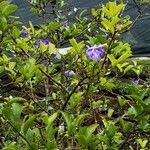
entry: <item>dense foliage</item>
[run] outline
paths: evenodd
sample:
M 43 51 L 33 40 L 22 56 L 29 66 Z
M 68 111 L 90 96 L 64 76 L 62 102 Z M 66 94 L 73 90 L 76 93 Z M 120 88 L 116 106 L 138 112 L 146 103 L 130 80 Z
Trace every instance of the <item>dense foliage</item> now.
M 43 149 L 52 150 L 70 150 L 117 150 L 122 149 L 139 150 L 146 150 L 150 149 L 150 85 L 150 75 L 145 73 L 141 76 L 143 67 L 136 62 L 128 59 L 132 56 L 132 50 L 131 45 L 122 41 L 121 35 L 129 30 L 135 22 L 132 22 L 129 16 L 124 16 L 123 11 L 127 5 L 122 2 L 118 3 L 114 1 L 101 6 L 97 9 L 92 9 L 92 20 L 84 16 L 84 11 L 77 13 L 77 10 L 66 10 L 67 6 L 62 0 L 55 4 L 54 1 L 34 1 L 30 1 L 32 6 L 31 10 L 38 15 L 43 17 L 43 24 L 36 26 L 33 25 L 31 20 L 28 27 L 22 25 L 15 16 L 11 15 L 16 11 L 17 6 L 9 3 L 7 0 L 0 3 L 0 99 L 0 147 L 4 150 L 45 150 Z M 54 7 L 50 13 L 54 14 L 52 21 L 46 21 L 45 8 L 49 3 Z M 65 19 L 76 12 L 76 18 L 73 22 Z M 56 11 L 59 7 L 61 11 Z

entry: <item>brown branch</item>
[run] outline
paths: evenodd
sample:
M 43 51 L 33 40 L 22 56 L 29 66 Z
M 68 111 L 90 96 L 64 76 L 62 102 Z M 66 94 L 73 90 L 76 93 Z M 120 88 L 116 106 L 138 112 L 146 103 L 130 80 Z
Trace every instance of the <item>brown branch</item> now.
M 106 60 L 109 52 L 110 52 L 112 44 L 113 44 L 115 37 L 116 33 L 115 31 L 111 38 L 110 42 L 109 42 L 107 51 L 102 64 L 101 69 L 102 70 L 104 66 Z
M 64 111 L 66 108 L 69 101 L 71 97 L 75 92 L 80 85 L 81 87 L 83 80 L 84 82 L 84 79 L 79 82 L 78 83 L 67 97 L 65 103 L 63 105 L 61 110 Z
M 54 79 L 47 73 L 40 68 L 38 69 L 47 77 L 54 83 L 60 87 L 66 92 L 68 93 L 68 92 L 64 86 L 60 83 L 58 82 Z
M 38 103 L 36 100 L 36 99 L 33 93 L 31 91 L 32 95 L 30 95 L 26 92 L 24 91 L 31 99 L 41 110 L 50 115 L 50 113 L 46 110 L 39 104 Z

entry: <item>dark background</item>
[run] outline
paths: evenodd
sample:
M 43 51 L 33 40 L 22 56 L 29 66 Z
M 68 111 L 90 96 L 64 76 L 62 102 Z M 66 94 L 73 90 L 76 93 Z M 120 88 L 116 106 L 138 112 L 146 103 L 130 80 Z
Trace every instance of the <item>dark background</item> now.
M 150 56 L 150 16 L 144 16 L 138 20 L 132 29 L 124 35 L 123 36 L 124 40 L 128 42 L 132 45 L 133 50 L 133 54 L 139 56 Z M 32 20 L 33 24 L 36 25 L 42 22 L 42 18 L 39 17 L 30 12 L 30 6 L 26 0 L 12 0 L 12 3 L 18 5 L 18 9 L 15 15 L 20 17 L 20 20 L 26 25 L 27 25 L 29 20 Z M 100 3 L 104 3 L 108 1 L 106 0 L 66 0 L 70 5 L 71 9 L 73 9 L 73 7 L 84 9 L 87 9 L 88 11 L 87 15 L 91 16 L 90 15 L 90 9 L 94 7 L 98 7 Z M 138 14 L 138 9 L 133 0 L 129 0 L 125 11 L 123 12 L 127 15 L 131 16 L 132 19 L 135 19 Z M 145 13 L 150 13 L 150 4 L 149 6 Z

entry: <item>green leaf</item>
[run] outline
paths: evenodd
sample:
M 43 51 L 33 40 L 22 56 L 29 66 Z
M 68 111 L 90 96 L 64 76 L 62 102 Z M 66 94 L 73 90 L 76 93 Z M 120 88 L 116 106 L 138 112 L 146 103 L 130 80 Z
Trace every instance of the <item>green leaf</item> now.
M 117 65 L 117 61 L 113 55 L 114 54 L 109 54 L 108 57 L 111 62 L 112 67 L 115 67 Z
M 150 89 L 148 88 L 150 87 L 147 88 L 143 90 L 141 95 L 140 98 L 142 101 L 147 94 L 148 94 Z
M 104 101 L 103 100 L 100 100 L 92 102 L 93 109 L 100 108 L 104 103 Z
M 29 25 L 33 34 L 35 33 L 35 30 L 33 25 L 31 21 L 29 21 Z
M 5 17 L 1 16 L 0 19 L 0 28 L 3 33 L 7 28 L 7 21 Z
M 96 129 L 98 126 L 98 124 L 92 124 L 92 125 L 85 127 L 81 127 L 79 131 L 76 135 L 76 137 L 78 141 L 82 147 L 86 148 L 90 145 L 94 146 L 92 144 L 96 142 L 97 137 L 93 135 L 93 133 Z
M 132 71 L 136 73 L 137 76 L 139 76 L 141 72 L 141 69 L 136 68 L 132 68 Z
M 127 100 L 123 98 L 122 99 L 119 95 L 117 98 L 118 98 L 118 102 L 121 107 L 125 105 L 127 102 Z
M 140 119 L 139 125 L 142 130 L 145 131 L 149 131 L 150 133 L 150 123 L 149 125 L 148 120 L 143 117 L 144 118 Z
M 75 109 L 78 105 L 80 105 L 81 102 L 83 98 L 82 94 L 83 96 L 83 93 L 81 92 L 77 92 L 79 93 L 74 93 L 71 97 L 69 102 L 70 102 L 69 108 L 71 109 Z
M 16 103 L 13 103 L 12 106 L 13 117 L 14 121 L 19 121 L 21 114 L 21 113 L 23 109 L 23 108 L 20 104 Z
M 37 15 L 38 15 L 38 9 L 33 7 L 30 9 L 31 12 Z
M 2 110 L 3 115 L 7 118 L 5 119 L 11 120 L 12 116 L 12 109 L 9 107 L 4 107 Z
M 2 10 L 2 15 L 6 17 L 8 17 L 8 16 L 16 11 L 17 7 L 18 6 L 12 4 L 7 6 Z
M 48 25 L 48 29 L 52 30 L 50 31 L 55 31 L 60 28 L 60 24 L 57 22 L 50 22 Z
M 51 54 L 55 53 L 57 49 L 56 48 L 54 44 L 50 43 L 48 47 L 49 54 Z
M 6 0 L 1 2 L 0 3 L 0 11 L 2 11 L 4 7 L 8 5 L 9 3 L 10 2 Z
M 17 39 L 21 33 L 21 32 L 18 28 L 14 26 L 12 32 L 12 37 L 15 39 Z
M 136 117 L 138 114 L 135 108 L 133 106 L 129 108 L 127 112 L 128 115 L 131 116 Z
M 1 73 L 5 70 L 5 66 L 0 66 L 0 73 Z
M 71 115 L 68 114 L 64 112 L 61 112 L 62 115 L 66 123 L 68 128 L 72 125 L 73 119 L 72 121 Z
M 45 116 L 43 119 L 44 123 L 47 125 L 46 128 L 46 141 L 47 141 L 46 145 L 47 149 L 57 149 L 57 144 L 55 140 L 55 134 L 58 129 L 53 127 L 54 122 L 58 115 L 57 111 L 56 113 L 55 113 L 48 117 L 49 116 Z
M 108 138 L 112 139 L 115 135 L 117 131 L 117 127 L 113 124 L 111 122 L 107 127 L 105 131 L 107 136 L 108 136 Z
M 117 64 L 117 66 L 120 72 L 124 71 L 123 70 L 122 65 L 121 64 Z
M 146 99 L 145 98 L 144 103 L 145 105 L 150 106 L 150 98 Z
M 119 58 L 117 61 L 117 63 L 122 63 L 120 62 L 124 61 L 131 56 L 132 56 L 132 54 L 127 52 L 125 53 L 121 56 Z
M 145 139 L 138 139 L 136 140 L 137 142 L 141 147 L 143 150 L 145 148 L 148 142 L 148 140 L 147 139 L 143 140 Z
M 100 23 L 106 28 L 104 29 L 109 30 L 113 35 L 115 30 L 113 24 L 112 23 L 109 19 L 103 18 L 103 21 Z
M 20 147 L 16 147 L 18 146 L 12 144 L 8 145 L 2 148 L 2 150 L 20 150 Z
M 114 110 L 110 108 L 108 110 L 108 115 L 107 113 L 108 117 L 111 117 L 113 114 Z
M 81 53 L 81 52 L 84 47 L 85 46 L 83 42 L 77 43 L 75 39 L 74 38 L 70 40 L 70 42 L 73 48 L 77 53 Z
M 15 65 L 16 67 L 16 62 L 9 62 L 8 67 L 10 70 L 14 69 Z
M 103 5 L 102 9 L 101 9 L 104 14 L 109 17 L 112 17 L 112 15 L 108 9 L 104 6 Z
M 30 143 L 30 147 L 28 144 L 28 143 L 26 143 L 27 147 L 28 150 L 38 150 L 38 145 L 37 144 L 39 143 L 37 143 L 39 139 L 37 139 L 38 137 L 37 133 L 34 131 L 38 129 L 36 128 L 35 128 L 32 130 L 29 128 L 27 131 L 26 135 L 25 136 L 28 141 Z
M 135 66 L 132 65 L 127 66 L 124 70 L 124 74 L 125 74 L 129 71 Z
M 78 115 L 76 119 L 74 119 L 74 124 L 76 127 L 79 126 L 79 125 L 85 118 L 89 116 L 89 114 L 80 114 L 82 115 Z
M 48 138 L 47 145 L 46 149 L 47 148 L 46 150 L 57 150 L 58 148 L 57 149 L 57 144 L 55 140 L 53 139 L 54 140 L 49 140 Z
M 124 121 L 123 119 L 120 119 L 120 123 L 123 129 L 124 134 L 125 133 L 129 133 L 132 129 L 133 126 L 131 122 Z
M 130 150 L 134 150 L 132 146 L 129 146 Z
M 16 39 L 17 45 L 16 43 L 16 47 L 24 50 L 25 52 L 31 49 L 30 45 L 29 47 L 28 44 L 22 39 L 23 40 L 19 39 Z
M 124 8 L 125 6 L 126 5 L 122 3 L 118 5 L 117 6 L 116 1 L 112 2 L 108 2 L 106 5 L 106 7 L 104 7 L 103 7 L 102 11 L 109 17 L 111 17 L 118 16 Z M 103 9 L 105 8 L 105 10 Z M 106 9 L 107 8 L 107 11 Z
M 9 58 L 4 54 L 2 55 L 3 63 L 7 63 L 9 60 Z
M 97 124 L 93 124 L 89 126 L 88 125 L 87 132 L 87 137 L 90 137 L 92 135 L 90 134 L 94 134 L 93 133 L 99 125 Z M 89 138 L 89 140 L 90 140 L 90 139 Z
M 67 125 L 67 132 L 70 137 L 74 132 L 75 130 L 75 124 L 73 122 L 72 116 L 64 112 L 61 112 L 64 119 Z
M 95 17 L 99 14 L 97 12 L 93 7 L 91 10 L 92 15 Z
M 48 118 L 48 125 L 54 124 L 53 123 L 56 118 L 57 118 L 58 114 L 57 112 L 55 113 Z
M 26 135 L 26 134 L 28 130 L 29 129 L 36 118 L 36 115 L 31 115 L 33 116 L 30 116 L 28 120 L 23 124 L 22 129 L 23 134 Z
M 79 125 L 88 115 L 89 114 L 82 114 L 78 116 L 76 117 L 78 118 L 72 118 L 72 116 L 64 112 L 61 112 L 64 119 L 67 125 L 67 131 L 68 135 L 70 135 L 71 137 L 72 133 L 73 135 L 76 129 Z
M 46 51 L 47 51 L 48 47 L 48 45 L 46 45 L 42 42 L 40 42 L 40 52 L 43 53 Z
M 31 78 L 37 73 L 38 69 L 38 65 L 35 64 L 35 60 L 32 58 L 29 59 L 20 66 L 19 65 L 19 70 L 21 74 L 22 75 L 23 75 L 26 80 L 29 80 Z

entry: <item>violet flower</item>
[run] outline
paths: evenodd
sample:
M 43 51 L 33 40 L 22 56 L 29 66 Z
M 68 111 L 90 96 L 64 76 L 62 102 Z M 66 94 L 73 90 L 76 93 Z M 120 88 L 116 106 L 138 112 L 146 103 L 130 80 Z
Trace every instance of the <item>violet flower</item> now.
M 66 27 L 69 27 L 68 20 L 64 20 L 63 22 L 62 20 L 62 24 Z
M 98 45 L 100 46 L 95 46 L 90 48 L 86 50 L 86 56 L 87 58 L 97 62 L 101 60 L 105 55 L 104 45 Z
M 71 92 L 72 91 L 70 87 L 67 87 L 66 90 L 67 92 Z
M 66 71 L 65 72 L 65 76 L 70 77 L 75 75 L 74 71 L 72 70 L 68 70 Z
M 47 66 L 47 60 L 43 60 L 43 65 L 46 66 Z
M 42 42 L 46 45 L 49 45 L 50 41 L 47 39 L 39 39 L 37 40 L 36 40 L 35 44 L 38 46 L 40 46 L 41 41 Z
M 27 30 L 23 30 L 21 33 L 21 37 L 24 38 L 26 38 L 28 35 L 29 34 Z
M 48 39 L 45 39 L 41 41 L 46 45 L 50 45 L 48 44 L 50 43 Z
M 132 80 L 132 83 L 136 85 L 138 85 L 140 81 L 140 79 L 136 79 L 138 80 Z

